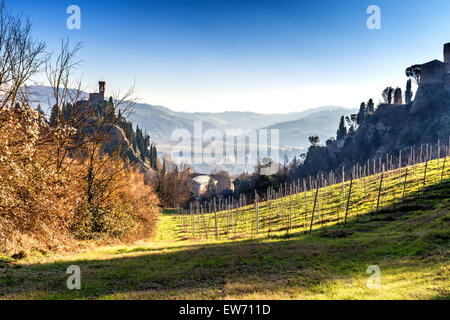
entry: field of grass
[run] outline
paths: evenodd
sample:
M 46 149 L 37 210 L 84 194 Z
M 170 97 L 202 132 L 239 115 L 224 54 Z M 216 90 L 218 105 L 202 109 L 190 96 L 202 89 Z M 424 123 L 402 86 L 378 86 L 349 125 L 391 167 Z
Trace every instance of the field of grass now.
M 258 235 L 253 222 L 254 209 L 250 207 L 235 214 L 235 235 L 230 223 L 226 232 L 226 219 L 230 219 L 228 212 L 218 213 L 220 237 L 215 239 L 215 217 L 199 215 L 195 217 L 199 224 L 194 226 L 194 236 L 186 218 L 168 210 L 161 218 L 158 232 L 153 239 L 130 246 L 105 247 L 87 250 L 71 255 L 30 256 L 20 260 L 0 258 L 0 298 L 5 299 L 450 299 L 449 269 L 450 219 L 450 171 L 446 168 L 442 185 L 440 181 L 442 161 L 429 162 L 426 187 L 423 191 L 424 164 L 411 168 L 403 203 L 403 183 L 399 171 L 387 174 L 378 214 L 372 195 L 378 192 L 380 177 L 376 176 L 367 179 L 365 193 L 362 182 L 355 180 L 346 226 L 343 225 L 342 185 L 333 186 L 320 190 L 324 195 L 310 235 L 307 223 L 311 218 L 312 204 L 305 218 L 302 204 L 296 202 L 289 220 L 289 196 L 284 199 L 284 216 L 274 216 L 273 203 L 260 203 Z M 81 290 L 69 290 L 66 286 L 68 265 L 78 265 L 81 269 Z M 381 288 L 371 290 L 365 285 L 371 275 L 366 272 L 370 265 L 379 265 L 381 273 Z M 311 204 L 315 190 L 306 194 Z

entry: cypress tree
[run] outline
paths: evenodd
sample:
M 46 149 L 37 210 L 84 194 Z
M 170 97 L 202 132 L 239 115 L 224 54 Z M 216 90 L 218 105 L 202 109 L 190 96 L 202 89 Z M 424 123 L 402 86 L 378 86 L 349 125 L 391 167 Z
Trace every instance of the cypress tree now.
M 375 111 L 375 106 L 373 100 L 374 99 L 370 99 L 368 102 L 367 107 L 368 114 L 373 114 Z
M 408 79 L 406 86 L 405 97 L 405 103 L 408 104 L 412 102 L 413 93 L 412 92 L 412 84 L 411 79 Z
M 39 103 L 36 110 L 40 115 L 44 116 L 45 115 L 43 110 L 42 109 L 40 104 Z
M 55 127 L 58 125 L 59 121 L 59 108 L 55 104 L 52 108 L 50 118 L 50 126 Z
M 366 103 L 364 102 L 362 102 L 360 106 L 359 112 L 358 112 L 356 120 L 358 125 L 362 124 L 364 122 L 366 115 L 367 111 L 366 107 Z
M 339 123 L 339 127 L 337 131 L 337 138 L 338 140 L 341 139 L 345 137 L 347 133 L 347 129 L 345 123 L 345 118 L 346 117 L 342 116 Z

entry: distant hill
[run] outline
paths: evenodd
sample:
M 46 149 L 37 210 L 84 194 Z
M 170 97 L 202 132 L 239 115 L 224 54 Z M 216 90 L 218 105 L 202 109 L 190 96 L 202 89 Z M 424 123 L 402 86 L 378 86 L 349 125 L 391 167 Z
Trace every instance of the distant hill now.
M 280 129 L 280 159 L 286 157 L 290 160 L 306 151 L 309 145 L 308 136 L 317 135 L 324 141 L 332 136 L 335 136 L 339 118 L 343 115 L 349 115 L 357 110 L 333 106 L 310 109 L 301 112 L 282 114 L 264 114 L 249 112 L 194 113 L 176 112 L 164 107 L 145 104 L 136 104 L 134 113 L 129 119 L 147 132 L 158 145 L 158 152 L 170 154 L 175 142 L 170 140 L 172 132 L 178 128 L 186 129 L 193 134 L 194 121 L 202 121 L 203 131 L 215 127 L 223 132 L 227 129 L 260 129 L 264 128 L 271 129 Z M 243 172 L 253 172 L 253 166 L 247 166 L 239 164 L 227 165 L 216 164 L 212 165 L 206 164 L 193 165 L 196 172 L 209 173 L 215 170 L 226 170 L 231 174 L 237 174 Z
M 45 114 L 49 117 L 51 108 L 55 103 L 55 100 L 53 94 L 53 88 L 46 86 L 40 86 L 34 85 L 27 88 L 28 92 L 28 96 L 33 107 L 40 105 Z M 88 99 L 89 94 L 85 92 L 80 92 L 79 99 Z M 75 90 L 69 90 L 72 95 L 75 96 Z
M 335 134 L 337 121 L 342 114 L 347 114 L 357 111 L 343 107 L 329 106 L 309 109 L 300 112 L 264 114 L 260 113 L 232 111 L 215 113 L 197 112 L 177 112 L 162 106 L 139 103 L 135 105 L 135 111 L 130 117 L 134 124 L 147 131 L 153 141 L 160 143 L 169 142 L 173 131 L 178 128 L 184 128 L 192 132 L 194 121 L 202 121 L 204 130 L 211 128 L 224 129 L 257 129 L 264 128 L 281 130 L 286 142 L 280 144 L 284 146 L 304 147 L 307 143 L 307 136 L 305 141 L 299 142 L 307 135 L 316 134 L 324 138 Z M 33 98 L 33 103 L 36 107 L 39 103 L 45 113 L 49 115 L 50 107 L 54 102 L 51 88 L 42 86 L 30 86 Z M 87 98 L 88 94 L 83 92 L 82 97 Z
M 331 128 L 335 131 L 337 120 L 341 114 L 347 114 L 355 110 L 331 106 L 312 109 L 300 112 L 281 114 L 282 113 L 266 114 L 247 112 L 239 112 L 235 111 L 215 113 L 198 113 L 176 112 L 164 107 L 146 104 L 137 104 L 135 107 L 135 113 L 131 116 L 131 120 L 142 128 L 146 130 L 154 140 L 160 143 L 169 142 L 173 130 L 181 127 L 193 132 L 194 121 L 202 121 L 204 130 L 211 128 L 216 128 L 221 130 L 228 129 L 256 129 L 265 128 L 280 123 L 295 119 L 299 119 L 312 116 L 318 112 L 324 112 L 316 116 L 326 115 L 329 120 L 321 123 L 327 126 L 329 130 L 324 129 L 324 135 L 330 133 Z M 305 144 L 289 144 L 285 146 L 305 146 Z M 311 127 L 315 125 L 308 124 L 307 127 Z M 309 120 L 305 119 L 305 123 Z
M 193 134 L 194 121 L 202 121 L 203 131 L 215 127 L 223 132 L 227 129 L 259 129 L 263 128 L 280 130 L 280 160 L 286 155 L 290 159 L 304 152 L 309 145 L 308 137 L 312 135 L 318 135 L 323 142 L 330 137 L 335 135 L 338 122 L 340 116 L 356 112 L 356 110 L 342 107 L 330 106 L 308 109 L 300 112 L 264 114 L 260 113 L 235 111 L 214 113 L 201 112 L 177 112 L 162 106 L 139 103 L 135 105 L 133 114 L 128 119 L 149 135 L 152 141 L 158 145 L 158 151 L 160 156 L 165 153 L 170 153 L 175 142 L 171 140 L 172 132 L 178 128 L 186 129 Z M 33 106 L 40 104 L 45 113 L 49 116 L 50 106 L 54 103 L 51 87 L 31 86 L 30 89 L 33 94 Z M 252 171 L 254 167 L 248 167 L 237 165 L 223 166 L 197 165 L 193 169 L 200 172 L 208 173 L 216 169 L 225 169 L 232 173 L 239 173 L 243 171 Z M 88 94 L 83 92 L 83 97 L 87 98 Z

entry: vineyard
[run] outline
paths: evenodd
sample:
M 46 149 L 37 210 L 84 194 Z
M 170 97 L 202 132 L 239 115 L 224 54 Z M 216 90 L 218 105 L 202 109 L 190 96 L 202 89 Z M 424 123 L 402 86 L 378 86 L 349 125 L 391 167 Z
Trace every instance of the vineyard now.
M 434 199 L 449 196 L 439 191 L 442 184 L 449 184 L 450 170 L 448 163 L 449 148 L 438 144 L 434 151 L 431 146 L 422 146 L 419 150 L 411 149 L 406 156 L 400 152 L 395 158 L 389 155 L 353 166 L 347 174 L 344 167 L 339 175 L 333 172 L 297 181 L 289 185 L 283 185 L 276 189 L 269 188 L 264 195 L 256 194 L 250 203 L 242 194 L 238 200 L 232 198 L 192 203 L 188 210 L 179 210 L 177 217 L 177 233 L 180 240 L 204 240 L 243 239 L 263 237 L 281 236 L 299 232 L 310 233 L 316 230 L 345 230 L 346 225 L 382 219 L 393 219 L 388 214 L 397 211 L 414 211 L 420 203 Z

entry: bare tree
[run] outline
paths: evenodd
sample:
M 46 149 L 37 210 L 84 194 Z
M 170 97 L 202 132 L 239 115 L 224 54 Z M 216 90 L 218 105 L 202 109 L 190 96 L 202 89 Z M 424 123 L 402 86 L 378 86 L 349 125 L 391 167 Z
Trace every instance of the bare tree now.
M 114 190 L 111 184 L 115 175 L 120 173 L 117 171 L 125 170 L 125 166 L 120 167 L 113 165 L 118 160 L 124 158 L 124 154 L 129 146 L 119 142 L 124 140 L 121 130 L 118 126 L 119 118 L 119 110 L 122 117 L 128 116 L 133 110 L 135 104 L 134 91 L 134 84 L 123 94 L 117 93 L 113 95 L 112 100 L 93 103 L 83 98 L 82 81 L 75 78 L 75 71 L 80 62 L 77 58 L 78 51 L 82 48 L 81 44 L 70 47 L 69 41 L 62 41 L 59 54 L 53 59 L 48 59 L 46 70 L 47 79 L 52 89 L 52 96 L 47 99 L 55 102 L 53 107 L 56 112 L 56 120 L 54 124 L 59 130 L 66 129 L 67 134 L 58 136 L 55 142 L 56 148 L 56 154 L 51 156 L 56 162 L 57 171 L 66 170 L 76 161 L 84 162 L 86 170 L 84 177 L 86 184 L 86 198 L 89 208 L 92 212 L 94 229 L 101 230 L 101 224 L 100 217 L 95 214 L 98 210 L 98 206 L 102 204 Z
M 189 200 L 191 193 L 191 184 L 188 172 L 190 168 L 189 166 L 182 164 L 178 167 L 170 158 L 164 156 L 162 167 L 153 177 L 153 185 L 158 194 L 163 205 L 167 207 L 174 207 L 177 205 L 181 205 L 185 203 Z
M 40 71 L 46 60 L 45 53 L 45 42 L 35 41 L 31 36 L 31 22 L 28 20 L 24 20 L 21 16 L 15 17 L 9 14 L 5 7 L 4 0 L 0 4 L 0 110 L 9 106 L 14 106 L 17 101 L 27 105 L 26 96 L 23 92 L 26 88 L 27 82 Z
M 5 8 L 4 3 L 0 1 L 0 142 L 0 192 L 2 199 L 0 206 L 0 237 L 4 236 L 15 241 L 11 234 L 20 235 L 24 231 L 42 236 L 49 241 L 75 226 L 78 234 L 81 225 L 89 235 L 93 232 L 128 232 L 130 223 L 139 224 L 144 232 L 152 225 L 150 207 L 159 205 L 151 187 L 145 184 L 145 175 L 130 167 L 123 154 L 124 148 L 129 149 L 125 134 L 120 127 L 118 113 L 123 117 L 132 112 L 135 103 L 133 86 L 123 94 L 118 93 L 108 101 L 87 101 L 82 90 L 82 81 L 74 76 L 79 62 L 76 57 L 82 45 L 70 46 L 69 41 L 62 41 L 60 52 L 52 56 L 45 53 L 45 44 L 31 38 L 31 23 L 27 20 L 9 15 Z M 33 98 L 27 85 L 38 75 L 46 75 L 52 91 L 48 100 L 56 107 L 55 123 L 48 123 L 40 113 L 32 109 Z M 8 229 L 3 228 L 8 223 Z

